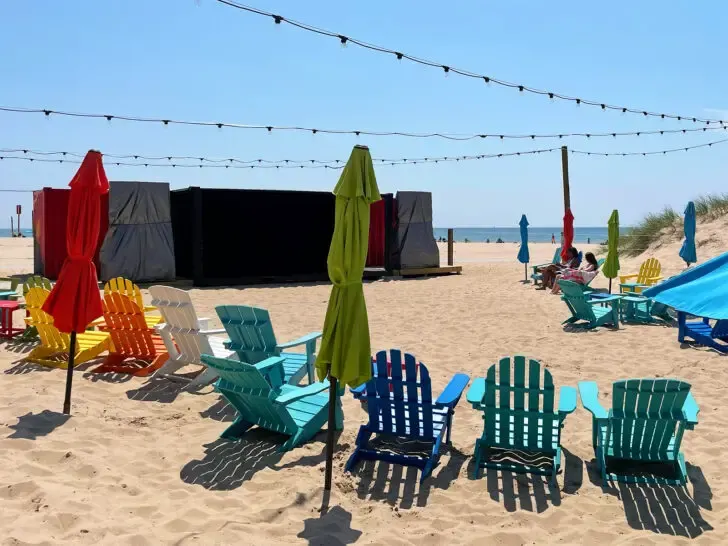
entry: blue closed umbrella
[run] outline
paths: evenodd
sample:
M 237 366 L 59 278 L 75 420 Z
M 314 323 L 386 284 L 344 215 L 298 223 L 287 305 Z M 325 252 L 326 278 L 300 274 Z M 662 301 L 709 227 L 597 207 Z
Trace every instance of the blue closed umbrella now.
M 525 277 L 524 282 L 528 282 L 527 269 L 527 265 L 530 260 L 528 245 L 528 226 L 529 224 L 525 214 L 524 214 L 519 222 L 520 230 L 521 243 L 517 258 L 519 262 L 524 263 L 524 273 Z
M 686 262 L 688 268 L 692 262 L 693 263 L 697 262 L 695 239 L 696 229 L 696 215 L 694 202 L 690 201 L 687 205 L 684 212 L 684 229 L 685 239 L 678 255 Z

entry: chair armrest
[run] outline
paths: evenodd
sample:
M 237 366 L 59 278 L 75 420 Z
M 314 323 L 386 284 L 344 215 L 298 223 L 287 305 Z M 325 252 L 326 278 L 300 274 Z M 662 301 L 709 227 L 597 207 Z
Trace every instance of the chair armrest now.
M 223 327 L 222 329 L 203 330 L 199 330 L 199 333 L 206 336 L 220 334 L 226 333 L 226 331 Z
M 629 279 L 637 278 L 638 276 L 638 274 L 631 274 L 627 275 L 619 275 L 619 280 L 620 284 L 623 283 L 624 283 Z
M 435 402 L 436 405 L 452 408 L 456 406 L 462 394 L 470 379 L 468 375 L 461 373 L 457 373 L 451 380 Z
M 284 405 L 302 398 L 316 394 L 323 391 L 328 390 L 329 386 L 328 380 L 324 380 L 326 381 L 314 383 L 305 387 L 302 387 L 296 390 L 280 396 L 276 398 L 276 402 Z
M 198 318 L 197 320 L 200 330 L 205 330 L 208 328 L 210 319 L 206 317 L 202 317 L 204 318 Z
M 154 330 L 159 334 L 163 341 L 169 355 L 170 359 L 175 359 L 179 357 L 179 352 L 177 347 L 172 338 L 168 325 L 164 323 L 161 323 L 154 326 Z
M 357 387 L 351 388 L 350 387 L 350 391 L 354 397 L 355 398 L 361 398 L 361 397 L 366 389 L 367 385 L 367 382 L 365 382 Z
M 665 278 L 662 276 L 659 276 L 655 277 L 648 277 L 646 281 L 650 284 L 658 283 L 657 282 L 662 280 Z
M 699 408 L 691 392 L 687 396 L 682 409 L 688 424 L 688 428 L 692 429 L 698 422 L 698 416 Z
M 481 404 L 485 393 L 485 386 L 486 388 L 485 378 L 475 378 L 467 392 L 466 398 L 467 402 L 475 407 L 480 404 Z
M 589 299 L 590 303 L 592 303 L 596 302 L 601 303 L 619 300 L 623 299 L 622 298 L 622 296 L 618 295 L 610 295 L 612 296 L 604 297 L 600 297 L 593 299 Z
M 278 387 L 284 383 L 284 372 L 282 367 L 282 363 L 285 359 L 282 357 L 270 357 L 254 365 L 268 380 L 274 388 Z M 274 378 L 271 377 L 272 373 L 277 370 L 279 371 L 278 377 Z
M 595 419 L 607 419 L 609 414 L 606 409 L 602 407 L 598 399 L 598 387 L 596 382 L 588 381 L 578 383 L 579 396 L 585 409 L 591 413 Z
M 561 386 L 560 391 L 558 412 L 561 414 L 569 414 L 575 411 L 577 403 L 577 392 L 575 388 L 570 386 Z
M 299 338 L 295 340 L 283 343 L 278 344 L 277 348 L 282 350 L 288 348 L 302 345 L 315 340 L 323 336 L 321 332 L 313 332 Z

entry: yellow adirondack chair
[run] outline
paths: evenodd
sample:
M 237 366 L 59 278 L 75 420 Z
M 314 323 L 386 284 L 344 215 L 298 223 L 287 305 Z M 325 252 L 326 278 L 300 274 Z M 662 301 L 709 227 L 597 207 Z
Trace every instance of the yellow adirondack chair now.
M 639 273 L 626 275 L 619 275 L 620 283 L 620 292 L 632 292 L 641 293 L 643 289 L 653 285 L 663 279 L 661 275 L 661 263 L 655 258 L 650 258 L 641 264 Z
M 108 280 L 104 287 L 104 296 L 117 293 L 129 298 L 141 309 L 143 313 L 156 312 L 157 308 L 153 306 L 145 306 L 143 300 L 142 293 L 138 286 L 128 279 L 121 277 Z M 145 316 L 145 320 L 148 327 L 152 328 L 164 321 L 161 315 Z M 92 323 L 92 326 L 103 330 L 107 329 L 105 318 L 100 318 Z M 121 313 L 124 309 L 113 309 L 113 312 Z M 113 299 L 111 301 L 113 306 Z
M 102 365 L 94 369 L 93 373 L 103 373 L 110 372 L 131 374 L 137 376 L 147 376 L 162 366 L 167 360 L 169 356 L 163 340 L 153 327 L 148 326 L 142 311 L 132 299 L 118 292 L 105 293 L 103 302 L 104 316 L 107 329 L 111 336 L 109 352 Z
M 24 359 L 33 362 L 46 366 L 61 368 L 67 368 L 70 348 L 70 334 L 60 332 L 54 325 L 54 318 L 41 309 L 50 292 L 47 288 L 39 287 L 32 287 L 25 292 L 26 306 L 29 316 L 25 318 L 27 325 L 36 327 L 42 344 L 37 347 Z M 98 356 L 109 348 L 109 334 L 105 332 L 85 331 L 76 334 L 75 364 L 80 364 Z

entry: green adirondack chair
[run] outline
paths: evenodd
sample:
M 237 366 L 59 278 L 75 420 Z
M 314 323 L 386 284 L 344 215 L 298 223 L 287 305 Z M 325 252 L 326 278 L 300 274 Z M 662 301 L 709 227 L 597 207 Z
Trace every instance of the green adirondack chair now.
M 608 410 L 602 407 L 598 398 L 598 388 L 596 382 L 579 382 L 578 387 L 583 407 L 593 414 L 593 445 L 603 481 L 611 480 L 628 483 L 673 484 L 682 485 L 686 483 L 686 471 L 684 455 L 679 451 L 684 431 L 693 429 L 697 423 L 698 406 L 690 391 L 690 384 L 674 379 L 632 379 L 614 382 L 612 396 L 612 408 Z M 674 466 L 676 478 L 667 478 L 650 475 L 632 475 L 609 473 L 607 467 L 612 458 L 647 463 L 666 463 Z
M 593 328 L 606 324 L 612 324 L 615 329 L 619 329 L 619 304 L 620 296 L 615 295 L 596 299 L 591 298 L 589 293 L 584 291 L 583 286 L 571 281 L 558 280 L 559 285 L 563 294 L 561 298 L 566 304 L 572 315 L 561 324 L 571 324 L 581 321 L 586 321 L 586 327 Z
M 485 378 L 475 379 L 467 394 L 467 400 L 476 410 L 483 411 L 484 429 L 481 438 L 476 441 L 474 459 L 474 478 L 478 477 L 481 466 L 488 468 L 549 475 L 555 484 L 561 464 L 560 434 L 566 416 L 576 409 L 576 389 L 568 386 L 561 387 L 558 408 L 554 407 L 554 386 L 551 373 L 536 360 L 520 356 L 505 357 L 489 368 Z M 504 456 L 499 458 L 491 457 L 492 448 L 501 448 Z M 545 459 L 550 461 L 550 467 L 544 465 Z
M 0 277 L 0 300 L 9 300 L 16 301 L 22 296 L 18 292 L 19 279 L 12 277 Z
M 25 297 L 28 292 L 31 288 L 43 288 L 49 291 L 52 290 L 52 284 L 50 280 L 42 276 L 36 276 L 27 277 L 23 284 L 23 296 Z M 29 341 L 38 338 L 39 336 L 37 328 L 34 325 L 30 324 L 26 326 L 25 331 L 16 339 L 24 341 Z M 21 308 L 25 306 L 25 304 L 21 304 Z
M 328 419 L 329 398 L 328 394 L 329 382 L 319 382 L 302 387 L 284 383 L 283 357 L 272 357 L 254 365 L 230 359 L 203 354 L 200 359 L 211 369 L 215 369 L 219 376 L 215 386 L 238 412 L 238 416 L 232 425 L 225 430 L 221 437 L 227 439 L 239 439 L 254 425 L 291 437 L 279 447 L 279 451 L 288 451 L 310 439 L 319 432 Z M 336 397 L 336 430 L 343 430 L 343 414 L 339 397 Z
M 317 340 L 322 336 L 321 332 L 313 332 L 287 343 L 277 343 L 270 316 L 267 310 L 255 307 L 238 305 L 223 305 L 216 307 L 216 311 L 230 339 L 226 344 L 227 348 L 236 352 L 240 360 L 254 364 L 273 356 L 280 356 L 284 358 L 283 365 L 290 383 L 297 385 L 306 374 L 310 383 L 314 383 L 314 368 Z M 290 349 L 299 346 L 305 346 L 305 353 L 291 352 Z

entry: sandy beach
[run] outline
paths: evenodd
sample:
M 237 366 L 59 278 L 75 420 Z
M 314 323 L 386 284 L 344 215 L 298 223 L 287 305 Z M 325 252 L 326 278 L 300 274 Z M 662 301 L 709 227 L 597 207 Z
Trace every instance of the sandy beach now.
M 312 441 L 283 455 L 276 451 L 283 437 L 257 429 L 237 443 L 218 439 L 235 414 L 210 387 L 198 395 L 179 391 L 179 385 L 168 381 L 87 373 L 95 365 L 83 364 L 75 376 L 71 419 L 61 416 L 65 372 L 21 362 L 30 347 L 0 343 L 0 446 L 4 460 L 0 468 L 0 544 L 9 545 L 94 544 L 98 545 L 355 544 L 419 545 L 630 544 L 728 544 L 728 480 L 724 472 L 728 438 L 726 358 L 704 348 L 680 347 L 675 327 L 635 325 L 581 332 L 561 327 L 569 312 L 560 298 L 523 283 L 523 265 L 516 260 L 516 244 L 457 243 L 454 262 L 465 267 L 460 276 L 365 283 L 373 352 L 394 347 L 410 352 L 428 366 L 436 395 L 456 371 L 479 377 L 502 355 L 524 354 L 542 360 L 558 384 L 575 386 L 580 379 L 598 381 L 602 403 L 609 404 L 612 381 L 634 377 L 676 377 L 688 382 L 701 409 L 699 426 L 685 434 L 683 445 L 690 481 L 686 487 L 654 486 L 602 487 L 591 446 L 591 415 L 580 406 L 566 419 L 562 442 L 566 454 L 558 489 L 539 476 L 488 472 L 475 481 L 469 475 L 475 439 L 482 433 L 482 416 L 462 400 L 455 413 L 452 448 L 446 450 L 432 476 L 421 485 L 416 470 L 384 463 L 362 463 L 355 473 L 343 472 L 360 424 L 366 421 L 366 411 L 348 394 L 344 397 L 345 429 L 338 439 L 330 510 L 321 514 L 325 430 Z M 324 284 L 190 289 L 199 316 L 216 317 L 214 306 L 224 303 L 262 306 L 270 311 L 279 340 L 291 339 L 322 327 L 331 286 Z M 0 239 L 0 274 L 32 272 L 32 240 Z M 649 254 L 660 258 L 666 277 L 685 268 L 677 254 L 680 242 L 671 242 L 637 258 L 622 258 L 622 271 L 631 272 Z M 726 250 L 725 228 L 714 222 L 698 229 L 698 251 L 701 261 Z M 555 248 L 548 243 L 530 246 L 533 263 L 549 262 Z M 598 276 L 592 285 L 606 288 L 607 280 Z

